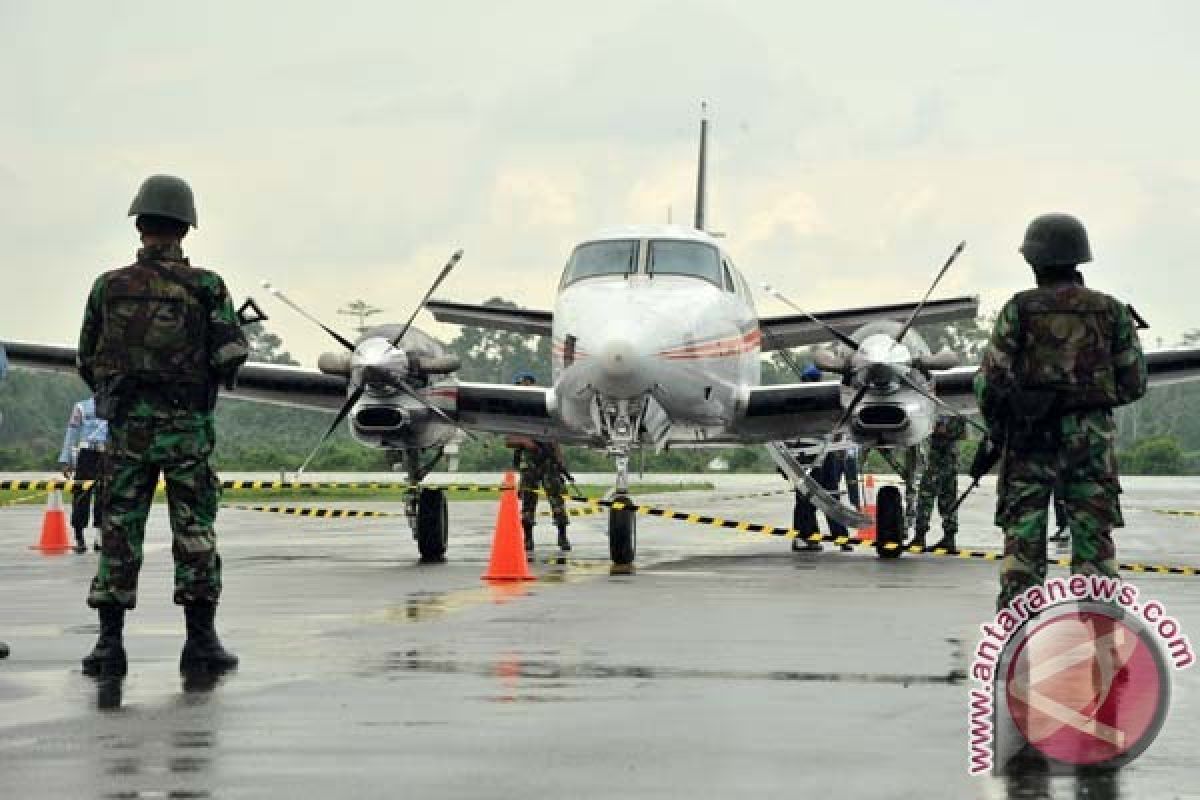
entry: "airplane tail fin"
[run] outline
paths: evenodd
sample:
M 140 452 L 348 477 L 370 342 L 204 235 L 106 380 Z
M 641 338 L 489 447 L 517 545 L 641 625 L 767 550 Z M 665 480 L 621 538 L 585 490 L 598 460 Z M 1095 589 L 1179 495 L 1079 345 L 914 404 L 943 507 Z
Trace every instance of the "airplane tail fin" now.
M 707 103 L 702 103 L 702 110 L 697 178 L 694 226 L 697 230 L 704 231 L 706 223 L 706 206 L 707 200 L 706 193 L 707 139 L 708 128 Z

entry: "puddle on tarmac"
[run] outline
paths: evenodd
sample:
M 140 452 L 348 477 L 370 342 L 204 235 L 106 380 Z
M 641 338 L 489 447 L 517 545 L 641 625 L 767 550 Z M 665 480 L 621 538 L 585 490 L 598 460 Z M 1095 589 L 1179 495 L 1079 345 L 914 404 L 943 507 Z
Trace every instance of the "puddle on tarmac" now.
M 959 685 L 967 679 L 965 672 L 957 668 L 942 674 L 845 672 L 774 670 L 733 670 L 603 664 L 595 662 L 562 662 L 551 660 L 514 657 L 491 662 L 474 662 L 428 656 L 419 651 L 392 652 L 376 671 L 385 674 L 410 673 L 463 674 L 497 678 L 501 680 L 523 680 L 538 681 L 543 688 L 546 681 L 556 681 L 559 688 L 564 680 L 707 680 L 730 681 L 772 681 L 806 683 L 887 684 L 900 686 L 921 685 Z
M 545 569 L 537 576 L 537 581 L 490 581 L 477 588 L 440 592 L 414 592 L 409 594 L 402 605 L 392 606 L 369 616 L 369 618 L 388 623 L 418 623 L 437 619 L 453 612 L 490 603 L 500 605 L 535 593 L 538 585 L 560 585 L 582 582 L 609 572 L 609 562 L 556 558 L 544 560 Z

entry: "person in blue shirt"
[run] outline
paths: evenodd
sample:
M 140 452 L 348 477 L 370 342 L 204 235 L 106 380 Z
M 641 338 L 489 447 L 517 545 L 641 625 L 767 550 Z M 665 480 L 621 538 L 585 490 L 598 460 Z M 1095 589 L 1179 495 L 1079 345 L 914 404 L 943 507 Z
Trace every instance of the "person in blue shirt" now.
M 65 477 L 81 481 L 97 480 L 102 476 L 104 455 L 108 441 L 108 422 L 96 416 L 95 397 L 90 397 L 75 404 L 71 413 L 58 462 Z M 72 490 L 72 508 L 71 523 L 75 533 L 76 553 L 84 553 L 87 549 L 83 530 L 88 527 L 90 507 L 93 525 L 99 529 L 101 525 L 101 493 L 94 482 L 90 488 Z M 100 546 L 97 538 L 94 549 L 99 550 Z

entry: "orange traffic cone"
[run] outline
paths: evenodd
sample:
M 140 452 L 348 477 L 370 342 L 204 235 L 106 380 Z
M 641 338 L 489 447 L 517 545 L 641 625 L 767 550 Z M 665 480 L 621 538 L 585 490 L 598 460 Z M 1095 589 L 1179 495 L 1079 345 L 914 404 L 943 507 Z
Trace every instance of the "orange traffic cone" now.
M 510 471 L 505 473 L 497 517 L 489 566 L 482 576 L 482 580 L 535 580 L 535 576 L 529 571 L 526 555 L 517 497 L 517 487 L 514 473 Z
M 39 544 L 35 548 L 46 554 L 59 554 L 66 553 L 70 548 L 68 536 L 66 515 L 63 508 L 61 492 L 56 489 L 48 493 L 46 510 L 44 514 Z
M 877 516 L 875 498 L 875 483 L 873 475 L 868 473 L 865 478 L 864 505 L 863 512 L 871 519 L 871 523 L 866 527 L 858 529 L 858 537 L 865 541 L 874 541 L 877 535 L 876 524 Z

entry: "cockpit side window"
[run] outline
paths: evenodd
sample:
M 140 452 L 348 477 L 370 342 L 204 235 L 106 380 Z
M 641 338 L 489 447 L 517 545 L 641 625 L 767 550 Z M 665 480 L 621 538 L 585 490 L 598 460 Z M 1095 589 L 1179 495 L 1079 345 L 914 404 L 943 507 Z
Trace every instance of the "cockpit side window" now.
M 702 242 L 663 239 L 650 241 L 647 262 L 647 271 L 652 275 L 682 275 L 700 278 L 722 287 L 722 268 L 720 256 L 716 248 Z
M 602 276 L 622 276 L 637 272 L 639 240 L 605 240 L 583 243 L 576 247 L 567 263 L 561 284 L 565 286 L 587 278 Z

